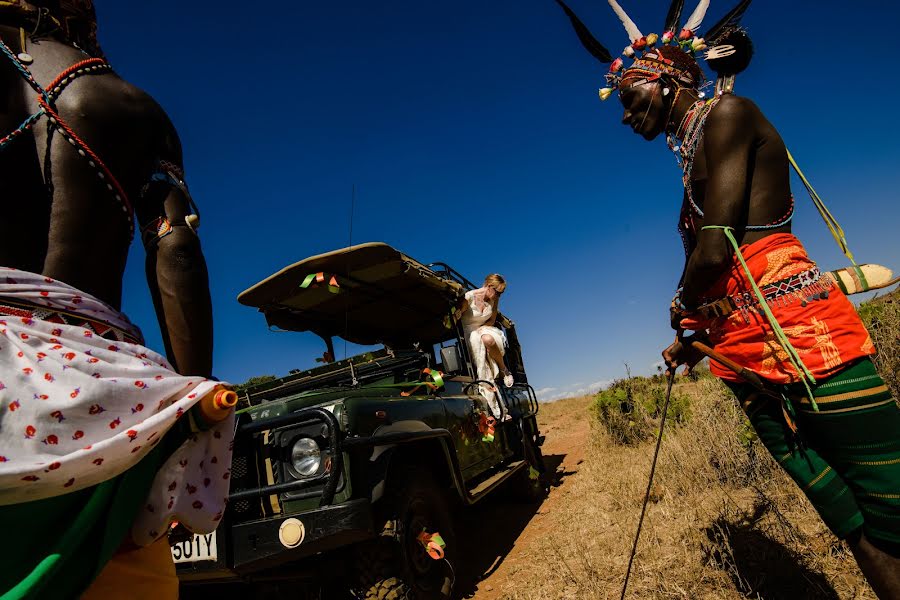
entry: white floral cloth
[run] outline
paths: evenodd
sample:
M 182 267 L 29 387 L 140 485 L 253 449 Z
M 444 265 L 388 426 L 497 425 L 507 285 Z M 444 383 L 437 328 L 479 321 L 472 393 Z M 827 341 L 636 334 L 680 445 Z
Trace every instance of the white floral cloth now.
M 32 273 L 0 266 L 0 316 L 0 506 L 52 497 L 101 483 L 119 475 L 141 460 L 186 411 L 221 384 L 201 378 L 178 375 L 163 357 L 140 344 L 107 339 L 97 332 L 105 325 L 112 326 L 136 340 L 143 340 L 140 331 L 124 315 L 101 301 L 66 284 Z M 137 518 L 132 534 L 136 543 L 146 545 L 165 533 L 171 520 L 177 520 L 196 533 L 212 532 L 221 518 L 228 492 L 234 415 L 209 430 L 191 436 L 167 460 L 157 474 L 146 503 Z M 44 320 L 56 310 L 101 323 L 99 327 Z M 16 316 L 15 307 L 31 306 L 30 316 Z

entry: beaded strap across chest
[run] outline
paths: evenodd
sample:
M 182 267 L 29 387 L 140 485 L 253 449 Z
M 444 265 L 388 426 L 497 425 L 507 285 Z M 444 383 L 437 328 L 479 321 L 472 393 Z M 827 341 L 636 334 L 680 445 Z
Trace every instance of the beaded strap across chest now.
M 67 85 L 82 75 L 112 72 L 112 67 L 102 58 L 90 58 L 79 62 L 62 71 L 45 89 L 36 81 L 30 71 L 2 40 L 0 40 L 0 52 L 8 58 L 31 87 L 37 92 L 39 109 L 33 114 L 29 116 L 13 131 L 0 139 L 0 152 L 22 134 L 31 129 L 45 115 L 50 122 L 87 162 L 119 205 L 127 220 L 130 237 L 134 234 L 133 208 L 125 192 L 111 171 L 94 151 L 77 135 L 56 110 L 55 101 Z
M 717 96 L 709 100 L 698 102 L 685 117 L 683 141 L 680 151 L 686 202 L 682 209 L 681 217 L 679 221 L 679 230 L 685 247 L 685 251 L 688 256 L 693 248 L 696 235 L 695 217 L 704 218 L 704 213 L 694 199 L 691 181 L 695 156 L 701 140 L 705 123 L 709 115 L 722 97 Z M 763 225 L 748 225 L 743 228 L 747 231 L 760 231 L 773 230 L 783 226 L 792 220 L 794 211 L 794 199 L 791 195 L 789 208 L 783 216 L 770 223 Z
M 710 100 L 698 102 L 686 117 L 686 122 L 684 126 L 683 142 L 680 150 L 683 173 L 683 182 L 687 199 L 692 210 L 699 217 L 703 218 L 703 212 L 693 199 L 691 180 L 695 155 L 700 143 L 705 122 L 712 110 L 721 98 L 717 96 Z

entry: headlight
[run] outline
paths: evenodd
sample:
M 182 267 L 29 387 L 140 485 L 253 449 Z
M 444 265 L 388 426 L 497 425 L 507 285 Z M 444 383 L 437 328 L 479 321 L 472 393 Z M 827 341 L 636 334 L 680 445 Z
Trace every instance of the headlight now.
M 322 460 L 322 453 L 318 445 L 314 439 L 306 437 L 300 437 L 294 444 L 291 451 L 291 462 L 294 469 L 301 477 L 309 477 L 316 474 L 319 470 Z

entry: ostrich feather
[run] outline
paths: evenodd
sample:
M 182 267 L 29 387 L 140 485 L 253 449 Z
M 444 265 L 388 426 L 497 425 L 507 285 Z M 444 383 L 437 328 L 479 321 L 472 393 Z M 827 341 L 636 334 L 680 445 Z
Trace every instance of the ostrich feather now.
M 696 33 L 702 23 L 710 3 L 710 0 L 700 0 L 700 1 L 697 7 L 682 27 Z
M 581 20 L 577 16 L 562 0 L 556 0 L 570 20 L 577 36 L 586 50 L 599 61 L 603 63 L 608 64 L 612 62 L 613 58 L 609 50 L 602 45 L 591 33 Z
M 664 27 L 662 32 L 671 31 L 677 35 L 680 31 L 680 20 L 684 4 L 684 0 L 673 0 L 666 18 Z
M 702 36 L 706 41 L 709 46 L 714 46 L 719 37 L 738 24 L 740 20 L 751 3 L 752 0 L 741 0 L 738 4 L 713 26 Z
M 609 4 L 622 22 L 629 37 L 629 41 L 632 42 L 644 37 L 640 30 L 618 3 L 616 0 L 608 0 Z

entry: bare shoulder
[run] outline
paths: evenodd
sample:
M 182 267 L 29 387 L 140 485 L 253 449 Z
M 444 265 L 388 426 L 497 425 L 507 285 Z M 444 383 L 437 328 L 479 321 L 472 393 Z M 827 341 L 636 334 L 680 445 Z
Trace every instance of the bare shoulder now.
M 767 131 L 770 127 L 758 107 L 749 99 L 728 94 L 722 97 L 710 113 L 704 126 L 704 142 L 707 150 L 717 154 L 724 150 L 748 146 L 756 143 L 765 136 Z
M 756 104 L 750 99 L 725 93 L 719 100 L 707 119 L 707 123 L 712 126 L 729 128 L 734 127 L 743 127 L 761 118 L 762 114 Z
M 180 165 L 182 161 L 182 150 L 180 140 L 176 128 L 163 108 L 152 96 L 136 87 L 132 86 L 137 93 L 135 97 L 136 104 L 135 108 L 139 110 L 150 129 L 150 146 L 156 150 L 158 157 Z
M 114 132 L 122 139 L 127 139 L 131 142 L 139 142 L 142 149 L 160 152 L 166 151 L 169 160 L 181 160 L 180 146 L 175 129 L 165 111 L 150 94 L 115 74 L 111 73 L 91 77 L 76 83 L 69 92 L 61 95 L 57 103 L 64 114 L 71 114 L 88 117 L 91 121 L 110 133 Z

